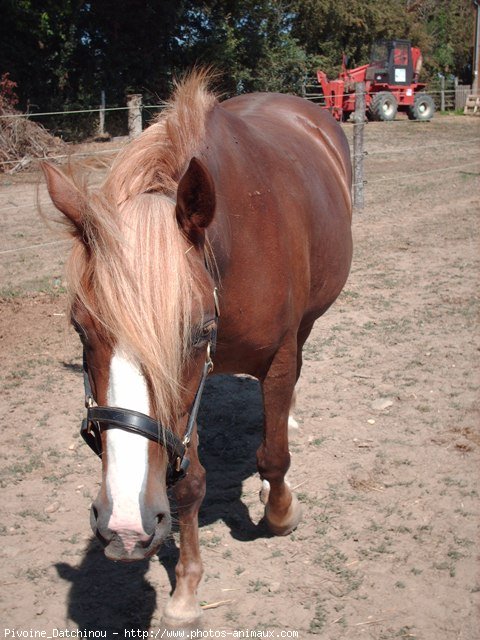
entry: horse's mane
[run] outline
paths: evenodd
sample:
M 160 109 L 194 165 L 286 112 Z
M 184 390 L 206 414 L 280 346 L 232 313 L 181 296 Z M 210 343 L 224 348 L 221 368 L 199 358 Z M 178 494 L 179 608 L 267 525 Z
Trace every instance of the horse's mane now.
M 206 114 L 216 102 L 216 96 L 207 90 L 210 76 L 208 71 L 197 71 L 186 78 L 183 82 L 177 83 L 173 96 L 154 123 L 144 131 L 140 137 L 126 147 L 119 155 L 105 183 L 105 188 L 110 189 L 122 200 L 146 191 L 162 192 L 174 197 L 180 176 L 204 136 Z
M 194 254 L 176 222 L 174 200 L 179 179 L 204 140 L 206 116 L 216 102 L 216 96 L 208 91 L 208 73 L 197 71 L 177 85 L 173 96 L 155 122 L 119 154 L 99 191 L 87 195 L 88 203 L 84 218 L 85 224 L 84 241 L 77 237 L 66 269 L 72 305 L 79 299 L 87 308 L 113 343 L 140 365 L 152 392 L 156 417 L 166 426 L 179 411 L 181 392 L 180 381 L 182 368 L 190 353 L 193 306 L 198 304 L 203 293 L 195 275 Z

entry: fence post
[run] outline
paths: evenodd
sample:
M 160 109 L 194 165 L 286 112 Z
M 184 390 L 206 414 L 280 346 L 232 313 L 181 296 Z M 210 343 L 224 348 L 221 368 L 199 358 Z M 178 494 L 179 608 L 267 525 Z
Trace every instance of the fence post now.
M 100 107 L 99 116 L 98 137 L 105 137 L 105 113 L 106 99 L 105 92 L 103 89 L 101 92 L 101 102 Z
M 364 143 L 365 109 L 365 82 L 359 82 L 355 84 L 355 101 L 354 124 L 353 149 L 353 203 L 354 207 L 360 210 L 364 208 Z
M 440 79 L 441 85 L 441 112 L 445 112 L 445 76 L 441 75 Z
M 128 122 L 129 138 L 137 138 L 142 132 L 142 94 L 132 94 L 127 96 L 128 116 Z

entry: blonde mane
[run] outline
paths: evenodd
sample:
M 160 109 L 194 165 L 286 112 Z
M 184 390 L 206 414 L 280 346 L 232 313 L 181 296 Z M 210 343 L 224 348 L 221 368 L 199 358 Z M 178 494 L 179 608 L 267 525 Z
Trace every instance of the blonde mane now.
M 111 340 L 142 368 L 152 393 L 154 415 L 167 427 L 180 410 L 182 369 L 191 352 L 192 312 L 205 294 L 196 276 L 194 252 L 188 252 L 189 246 L 176 221 L 174 200 L 179 180 L 191 158 L 201 146 L 204 138 L 206 116 L 216 102 L 216 97 L 207 90 L 208 78 L 207 73 L 197 72 L 178 85 L 172 98 L 155 122 L 119 154 L 101 188 L 88 196 L 89 205 L 84 218 L 86 244 L 79 239 L 75 242 L 66 272 L 73 304 L 78 298 L 101 325 Z

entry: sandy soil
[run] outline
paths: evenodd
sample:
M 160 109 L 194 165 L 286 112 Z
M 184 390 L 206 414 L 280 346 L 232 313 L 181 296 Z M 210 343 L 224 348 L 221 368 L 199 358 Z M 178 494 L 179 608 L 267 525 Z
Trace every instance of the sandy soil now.
M 305 350 L 305 364 L 298 390 L 298 431 L 292 432 L 290 480 L 304 506 L 304 522 L 285 539 L 271 538 L 258 523 L 262 515 L 254 454 L 260 438 L 261 408 L 257 382 L 247 378 L 212 378 L 202 408 L 202 459 L 208 471 L 208 492 L 201 515 L 201 540 L 205 572 L 199 595 L 205 606 L 203 630 L 291 632 L 301 638 L 364 639 L 475 640 L 480 627 L 479 518 L 480 509 L 479 332 L 479 231 L 480 119 L 438 116 L 429 125 L 400 121 L 367 125 L 366 207 L 354 216 L 355 256 L 350 280 L 337 303 L 317 324 Z M 83 411 L 80 344 L 66 324 L 62 266 L 69 244 L 47 229 L 36 213 L 37 174 L 0 178 L 0 253 L 1 299 L 0 310 L 2 447 L 1 452 L 1 614 L 4 637 L 14 637 L 12 631 L 103 630 L 109 638 L 125 637 L 125 630 L 158 630 L 178 551 L 176 532 L 155 559 L 131 566 L 107 562 L 89 530 L 88 509 L 99 483 L 99 462 L 80 440 L 78 430 Z M 39 201 L 48 202 L 41 188 Z

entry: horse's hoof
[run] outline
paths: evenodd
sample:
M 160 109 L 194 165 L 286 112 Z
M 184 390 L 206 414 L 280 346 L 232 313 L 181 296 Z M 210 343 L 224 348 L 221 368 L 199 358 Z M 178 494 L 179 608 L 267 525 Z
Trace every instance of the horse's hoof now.
M 275 535 L 280 536 L 286 536 L 296 529 L 302 518 L 303 512 L 301 505 L 295 495 L 292 493 L 292 500 L 290 506 L 285 515 L 281 518 L 276 517 L 271 511 L 268 504 L 266 505 L 265 512 L 265 518 L 270 531 Z
M 171 629 L 178 630 L 182 629 L 188 631 L 201 628 L 202 614 L 203 614 L 202 610 L 198 604 L 186 606 L 181 606 L 181 604 L 170 600 L 167 604 L 164 611 L 161 622 L 164 627 L 168 630 Z

